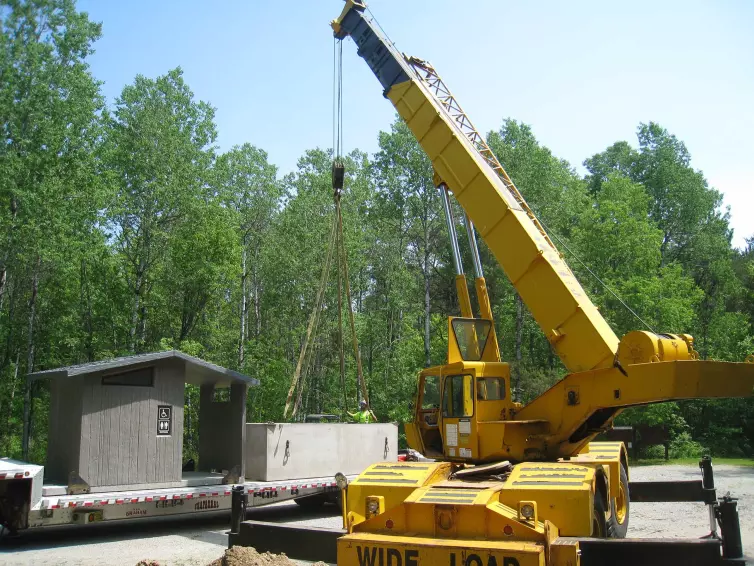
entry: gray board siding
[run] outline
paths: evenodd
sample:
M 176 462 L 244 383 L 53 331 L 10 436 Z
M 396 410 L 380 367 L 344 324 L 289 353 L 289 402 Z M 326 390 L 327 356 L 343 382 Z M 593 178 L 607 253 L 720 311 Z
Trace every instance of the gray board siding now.
M 155 367 L 154 387 L 116 386 L 103 386 L 99 375 L 84 377 L 81 427 L 81 448 L 79 466 L 80 474 L 92 486 L 113 486 L 158 483 L 181 483 L 184 386 L 181 378 L 182 364 L 172 363 Z M 157 405 L 171 405 L 173 409 L 171 436 L 157 437 Z
M 45 467 L 45 481 L 67 483 L 69 472 L 78 470 L 78 460 L 81 437 L 81 422 L 80 417 L 82 408 L 81 383 L 53 383 L 51 385 L 51 402 L 49 418 L 47 465 Z

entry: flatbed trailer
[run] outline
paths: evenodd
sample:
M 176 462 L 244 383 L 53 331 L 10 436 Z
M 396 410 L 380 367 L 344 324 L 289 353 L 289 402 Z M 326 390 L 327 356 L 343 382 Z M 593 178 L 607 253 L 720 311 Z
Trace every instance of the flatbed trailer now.
M 107 521 L 129 520 L 193 514 L 217 511 L 231 511 L 231 501 L 234 490 L 246 494 L 247 508 L 259 507 L 288 500 L 314 503 L 337 502 L 339 493 L 334 476 L 272 481 L 245 481 L 241 483 L 223 483 L 224 475 L 199 472 L 185 472 L 182 487 L 71 494 L 69 486 L 43 484 L 43 466 L 2 458 L 0 462 L 0 522 L 4 528 L 14 533 L 51 526 L 82 525 Z

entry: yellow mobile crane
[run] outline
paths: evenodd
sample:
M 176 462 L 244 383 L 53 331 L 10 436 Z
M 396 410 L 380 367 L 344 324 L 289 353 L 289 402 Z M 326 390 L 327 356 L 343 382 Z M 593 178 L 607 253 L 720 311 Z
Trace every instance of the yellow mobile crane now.
M 622 539 L 627 533 L 629 518 L 628 458 L 621 442 L 593 442 L 625 407 L 680 399 L 751 396 L 754 383 L 754 364 L 699 360 L 692 336 L 632 331 L 619 340 L 580 285 L 518 190 L 430 63 L 400 53 L 368 15 L 362 0 L 348 0 L 341 14 L 331 25 L 337 39 L 351 37 L 390 100 L 433 164 L 452 244 L 461 317 L 449 317 L 448 363 L 421 371 L 412 422 L 405 425 L 409 445 L 437 462 L 375 463 L 343 490 L 344 534 L 337 539 L 337 561 L 340 566 L 411 566 L 430 564 L 469 566 L 579 565 L 585 537 Z M 570 374 L 524 407 L 511 399 L 510 367 L 501 360 L 475 234 L 481 235 Z M 472 254 L 480 316 L 474 317 L 461 261 L 450 195 L 462 206 Z M 679 556 L 652 549 L 655 559 L 671 564 Z M 712 535 L 716 535 L 714 495 L 710 507 Z M 689 557 L 702 558 L 692 547 Z M 615 551 L 609 564 L 618 564 Z

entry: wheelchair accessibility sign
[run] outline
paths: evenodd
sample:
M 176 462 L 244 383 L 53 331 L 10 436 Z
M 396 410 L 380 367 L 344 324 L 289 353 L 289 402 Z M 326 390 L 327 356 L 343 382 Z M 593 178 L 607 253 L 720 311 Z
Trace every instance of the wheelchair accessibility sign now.
M 157 433 L 158 436 L 166 436 L 171 435 L 172 423 L 172 406 L 159 405 L 158 408 Z

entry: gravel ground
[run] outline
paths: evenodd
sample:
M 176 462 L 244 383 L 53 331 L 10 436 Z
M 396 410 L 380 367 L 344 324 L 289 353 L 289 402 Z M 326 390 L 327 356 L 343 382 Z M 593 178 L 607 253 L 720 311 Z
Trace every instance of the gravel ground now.
M 100 566 L 107 563 L 116 566 L 134 566 L 139 560 L 150 559 L 166 566 L 204 566 L 221 555 L 227 546 L 228 513 L 214 513 L 198 517 L 161 519 L 118 524 L 93 525 L 85 529 L 58 528 L 26 533 L 20 540 L 5 540 L 0 547 L 0 564 L 17 565 L 33 564 L 42 566 L 65 565 Z M 709 533 L 708 515 L 702 503 L 632 503 L 629 536 L 643 538 L 669 537 L 680 538 L 697 538 Z M 747 556 L 754 558 L 754 468 L 720 465 L 713 467 L 719 496 L 728 491 L 737 497 L 743 543 Z M 340 511 L 330 505 L 318 510 L 304 510 L 290 501 L 250 511 L 248 518 L 252 519 L 322 527 L 341 527 Z M 696 466 L 638 466 L 631 470 L 631 481 L 650 481 L 700 479 L 700 472 Z
M 646 538 L 698 538 L 709 533 L 709 517 L 704 505 L 700 503 L 632 503 L 630 509 L 629 537 Z M 713 469 L 718 497 L 728 492 L 738 499 L 738 508 L 743 546 L 750 555 L 754 556 L 754 467 L 715 465 Z M 665 481 L 701 479 L 700 470 L 695 466 L 668 465 L 660 466 L 633 467 L 630 472 L 630 481 Z

